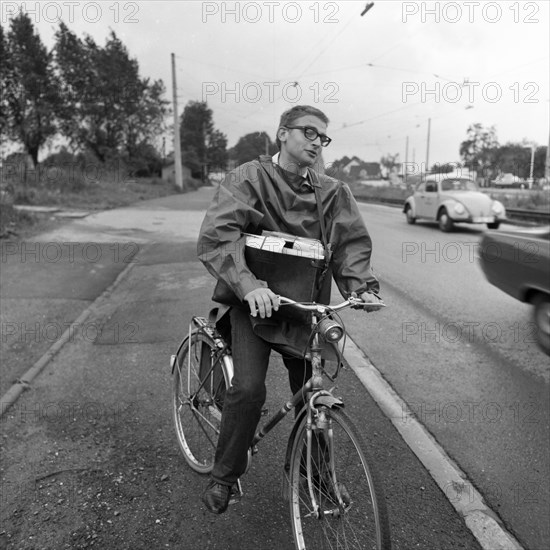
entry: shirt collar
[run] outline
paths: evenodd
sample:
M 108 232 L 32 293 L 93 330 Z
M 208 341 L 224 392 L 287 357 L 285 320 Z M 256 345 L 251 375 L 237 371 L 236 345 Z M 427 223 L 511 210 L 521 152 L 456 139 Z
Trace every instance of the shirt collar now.
M 311 176 L 309 171 L 306 166 L 302 171 L 300 175 L 304 178 L 303 184 L 309 188 L 313 189 L 313 183 L 311 180 Z M 277 152 L 276 154 L 272 156 L 272 163 L 280 166 L 279 162 L 279 158 L 280 152 Z

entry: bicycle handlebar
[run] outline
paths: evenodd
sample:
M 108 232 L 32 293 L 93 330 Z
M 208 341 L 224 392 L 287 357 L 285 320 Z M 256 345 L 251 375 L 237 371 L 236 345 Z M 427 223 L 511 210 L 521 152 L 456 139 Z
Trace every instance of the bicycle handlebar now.
M 359 298 L 351 296 L 346 300 L 336 305 L 328 305 L 316 303 L 311 303 L 297 302 L 291 299 L 279 295 L 279 301 L 281 306 L 288 305 L 294 306 L 302 310 L 323 313 L 327 310 L 334 311 L 338 311 L 350 307 L 354 309 L 363 309 L 367 307 L 377 308 L 381 308 L 386 306 L 385 302 L 369 303 L 365 302 Z

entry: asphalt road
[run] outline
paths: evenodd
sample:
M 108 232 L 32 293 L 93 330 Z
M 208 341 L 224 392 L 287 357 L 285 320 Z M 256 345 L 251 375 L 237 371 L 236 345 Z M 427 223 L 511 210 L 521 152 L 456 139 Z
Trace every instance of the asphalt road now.
M 363 342 L 368 356 L 436 439 L 467 474 L 471 483 L 479 489 L 493 510 L 503 518 L 508 528 L 530 549 L 550 547 L 550 493 L 549 390 L 550 360 L 535 344 L 530 306 L 518 302 L 488 283 L 479 267 L 476 251 L 482 230 L 463 225 L 450 234 L 441 233 L 434 224 L 406 225 L 400 209 L 372 205 L 360 205 L 375 243 L 374 267 L 383 282 L 383 295 L 391 306 L 380 320 L 368 318 L 365 326 L 350 324 L 350 332 L 357 342 Z
M 101 213 L 39 237 L 38 242 L 103 243 L 106 275 L 99 285 L 93 269 L 60 270 L 44 264 L 25 268 L 25 283 L 11 299 L 28 301 L 27 320 L 52 309 L 29 289 L 65 288 L 67 292 L 53 296 L 59 322 L 68 323 L 126 267 L 121 254 L 135 249 L 134 267 L 110 295 L 95 305 L 88 322 L 96 330 L 78 332 L 2 419 L 2 526 L 0 548 L 244 548 L 291 548 L 287 506 L 279 497 L 282 451 L 290 425 L 286 421 L 265 440 L 244 482 L 245 499 L 219 518 L 205 512 L 198 498 L 206 481 L 188 469 L 179 453 L 170 418 L 170 376 L 167 362 L 185 331 L 191 315 L 208 311 L 212 280 L 195 258 L 194 243 L 210 190 L 149 202 L 138 207 Z M 475 261 L 450 262 L 453 241 L 475 242 L 480 234 L 472 229 L 444 236 L 431 226 L 408 227 L 394 208 L 361 205 L 375 241 L 375 263 L 389 308 L 377 314 L 349 318 L 348 328 L 359 345 L 480 490 L 527 549 L 548 547 L 548 359 L 530 342 L 516 342 L 529 313 L 515 302 L 510 304 L 483 282 Z M 476 549 L 477 543 L 442 492 L 351 372 L 345 372 L 338 384 L 350 413 L 359 423 L 376 456 L 385 483 L 395 548 Z M 268 405 L 273 411 L 286 395 L 286 374 L 276 357 L 270 370 Z M 435 242 L 445 247 L 444 263 L 414 255 L 415 245 L 432 250 Z M 519 325 L 500 342 L 488 342 L 497 322 L 505 332 L 500 315 Z M 71 288 L 88 288 L 76 302 Z M 12 274 L 22 269 L 12 257 Z M 460 339 L 450 330 L 462 327 Z

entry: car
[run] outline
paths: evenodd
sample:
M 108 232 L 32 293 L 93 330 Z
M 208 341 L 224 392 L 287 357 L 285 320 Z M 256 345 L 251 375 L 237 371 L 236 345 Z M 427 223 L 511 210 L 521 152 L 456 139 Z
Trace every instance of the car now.
M 489 229 L 498 229 L 501 222 L 506 220 L 506 212 L 502 203 L 481 192 L 473 179 L 466 177 L 447 177 L 439 175 L 429 175 L 417 184 L 412 195 L 406 199 L 403 208 L 408 223 L 413 224 L 420 219 L 437 222 L 441 230 L 447 232 L 452 230 L 455 223 L 465 223 L 486 224 Z
M 496 179 L 491 181 L 491 185 L 497 188 L 517 188 L 524 189 L 529 186 L 529 183 L 522 179 L 516 176 L 511 173 L 507 173 L 499 175 Z
M 506 293 L 520 301 L 533 304 L 533 320 L 535 324 L 537 340 L 540 346 L 546 354 L 550 355 L 550 226 L 520 230 L 490 231 L 485 232 L 480 241 L 478 255 L 481 267 L 488 281 Z

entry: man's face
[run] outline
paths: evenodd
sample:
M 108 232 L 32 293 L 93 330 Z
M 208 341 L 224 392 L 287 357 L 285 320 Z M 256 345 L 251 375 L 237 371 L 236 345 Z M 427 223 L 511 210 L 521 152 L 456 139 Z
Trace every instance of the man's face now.
M 306 138 L 302 129 L 289 129 L 282 127 L 278 129 L 278 136 L 281 142 L 281 157 L 280 161 L 284 169 L 284 164 L 294 164 L 300 167 L 304 167 L 313 165 L 321 151 L 321 141 L 319 137 L 312 141 Z M 322 120 L 315 116 L 311 115 L 304 115 L 288 125 L 292 127 L 300 126 L 302 127 L 307 126 L 316 129 L 319 134 L 326 134 L 327 126 Z

